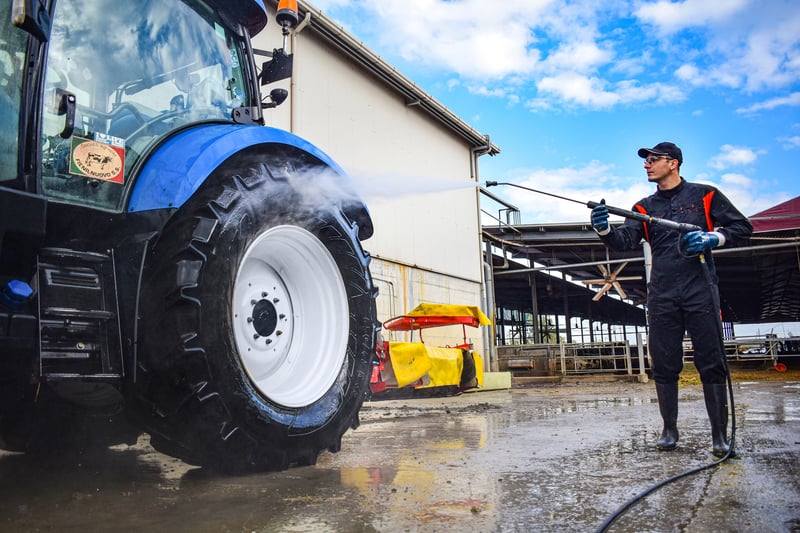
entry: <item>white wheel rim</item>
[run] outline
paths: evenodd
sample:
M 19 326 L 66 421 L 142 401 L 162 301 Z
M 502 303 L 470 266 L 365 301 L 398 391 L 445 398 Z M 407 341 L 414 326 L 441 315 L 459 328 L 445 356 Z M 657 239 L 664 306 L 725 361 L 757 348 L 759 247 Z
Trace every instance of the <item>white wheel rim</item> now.
M 296 226 L 283 225 L 271 228 L 258 236 L 245 252 L 236 277 L 232 306 L 234 336 L 241 362 L 251 381 L 261 394 L 278 404 L 289 407 L 301 407 L 309 405 L 321 398 L 332 386 L 344 363 L 349 332 L 349 316 L 346 291 L 338 266 L 325 246 L 310 232 Z

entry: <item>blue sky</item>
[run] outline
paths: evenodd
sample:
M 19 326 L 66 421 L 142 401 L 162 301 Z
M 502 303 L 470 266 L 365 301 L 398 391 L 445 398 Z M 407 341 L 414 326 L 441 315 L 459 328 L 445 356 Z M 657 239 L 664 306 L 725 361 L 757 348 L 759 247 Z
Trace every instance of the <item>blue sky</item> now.
M 311 3 L 359 40 L 501 148 L 501 155 L 480 158 L 480 180 L 508 181 L 583 201 L 603 199 L 625 209 L 655 189 L 648 183 L 637 150 L 669 139 L 684 150 L 683 177 L 716 185 L 748 216 L 800 194 L 800 2 L 796 0 L 696 0 L 674 1 L 578 0 L 524 0 L 501 2 L 478 0 L 315 0 Z M 507 187 L 492 191 L 521 208 L 524 224 L 588 220 L 588 208 Z

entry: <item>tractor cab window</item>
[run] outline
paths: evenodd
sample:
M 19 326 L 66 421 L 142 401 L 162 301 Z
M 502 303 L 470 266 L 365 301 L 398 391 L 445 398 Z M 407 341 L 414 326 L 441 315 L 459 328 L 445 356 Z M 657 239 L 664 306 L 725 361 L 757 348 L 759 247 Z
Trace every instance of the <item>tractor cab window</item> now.
M 121 210 L 126 191 L 143 157 L 170 133 L 189 124 L 204 121 L 230 121 L 234 107 L 254 105 L 246 77 L 245 43 L 201 1 L 161 0 L 96 0 L 89 2 L 74 0 L 58 0 L 53 18 L 44 88 L 42 135 L 42 181 L 45 194 L 52 198 L 112 210 Z
M 27 42 L 27 34 L 11 24 L 11 0 L 0 0 L 0 125 L 0 184 L 13 180 L 17 178 L 19 118 L 25 47 Z

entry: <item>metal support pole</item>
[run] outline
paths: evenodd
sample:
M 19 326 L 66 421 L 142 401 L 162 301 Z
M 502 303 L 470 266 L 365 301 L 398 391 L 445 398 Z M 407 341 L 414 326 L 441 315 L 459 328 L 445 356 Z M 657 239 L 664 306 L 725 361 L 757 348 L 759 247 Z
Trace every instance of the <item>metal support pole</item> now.
M 632 363 L 630 349 L 630 345 L 626 338 L 624 344 L 625 357 L 627 373 L 629 376 L 632 375 Z
M 639 364 L 639 381 L 645 383 L 647 382 L 647 377 L 645 369 L 645 364 L 644 347 L 642 335 L 638 333 L 636 334 L 637 344 L 637 348 Z
M 565 319 L 567 334 L 566 343 L 572 343 L 572 334 L 571 319 L 569 307 L 568 290 L 564 288 L 563 295 L 563 307 Z
M 538 296 L 536 286 L 535 273 L 531 272 L 529 275 L 529 282 L 531 291 L 532 309 L 533 343 L 543 342 L 540 333 L 539 323 Z

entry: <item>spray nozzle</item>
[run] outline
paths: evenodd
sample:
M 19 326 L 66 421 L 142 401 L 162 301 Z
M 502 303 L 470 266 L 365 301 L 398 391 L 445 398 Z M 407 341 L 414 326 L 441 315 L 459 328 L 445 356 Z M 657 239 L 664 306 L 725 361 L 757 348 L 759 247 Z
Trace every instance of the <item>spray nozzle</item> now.
M 498 182 L 496 181 L 486 181 L 485 184 L 486 187 L 498 186 Z

